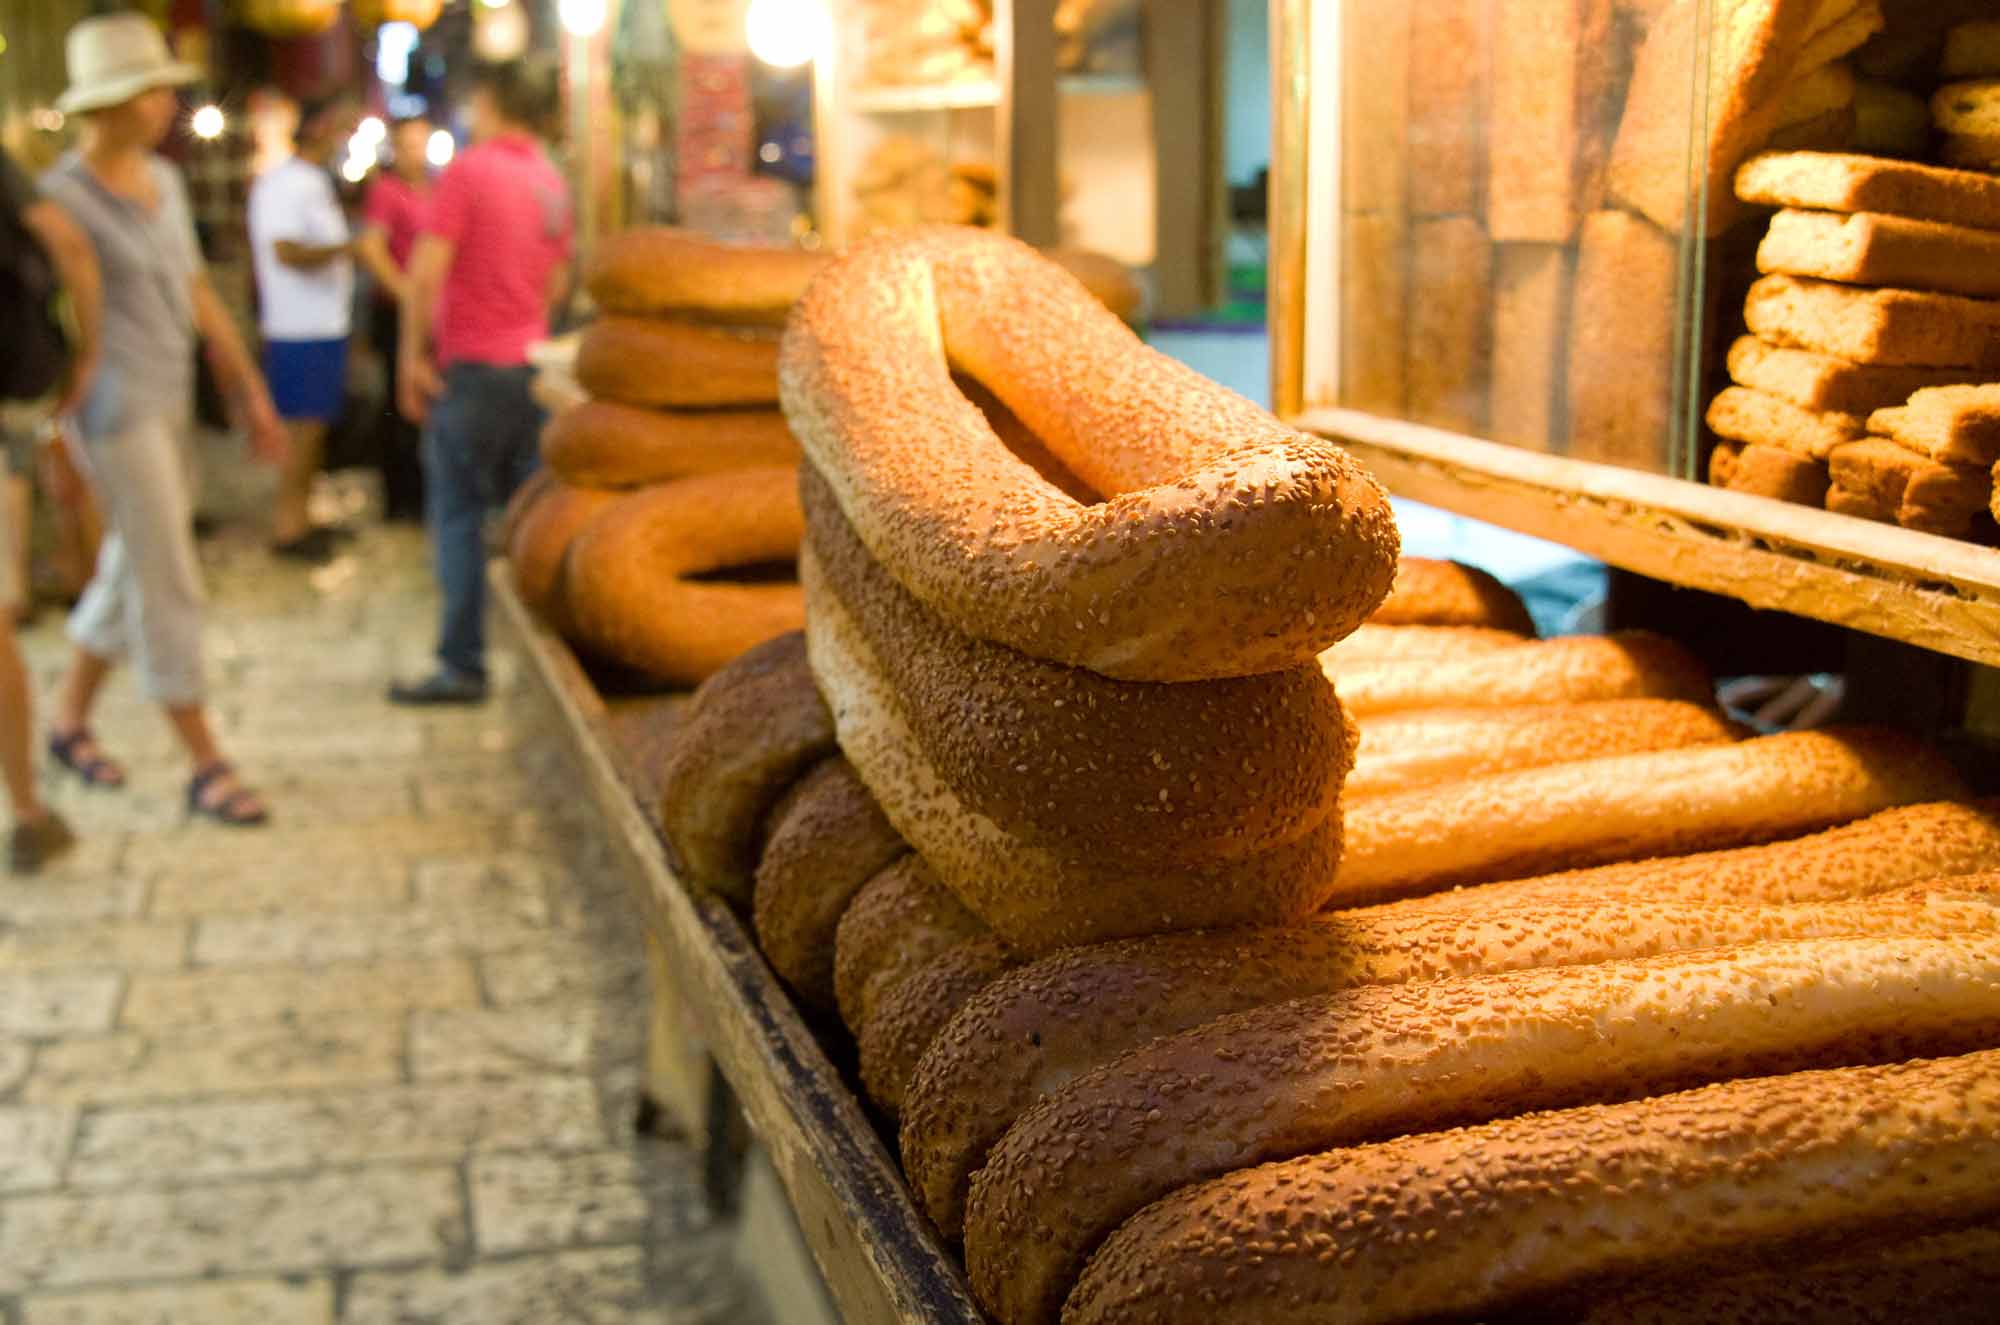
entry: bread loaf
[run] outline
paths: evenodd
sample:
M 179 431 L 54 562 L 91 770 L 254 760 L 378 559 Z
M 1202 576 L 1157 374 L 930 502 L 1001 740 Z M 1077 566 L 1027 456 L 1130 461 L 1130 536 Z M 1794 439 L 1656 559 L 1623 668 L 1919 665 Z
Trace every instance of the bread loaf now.
M 1960 368 L 1978 366 L 1994 353 L 1994 340 L 2000 333 L 2000 302 L 1935 293 L 1892 289 L 1866 289 L 1782 275 L 1767 275 L 1754 284 L 1746 300 L 1745 314 L 1750 330 L 1766 341 L 1852 360 L 1923 367 Z
M 1038 1099 L 1120 1054 L 1237 1011 L 1379 984 L 1415 983 L 1477 973 L 1576 965 L 1776 939 L 1982 931 L 1992 923 L 1986 908 L 1931 905 L 1931 888 L 1912 886 L 1873 898 L 1773 907 L 1651 901 L 1642 896 L 1499 907 L 1475 901 L 1464 908 L 1401 913 L 1389 908 L 1330 913 L 1298 927 L 1168 935 L 1055 953 L 1003 977 L 971 999 L 939 1032 L 919 1063 L 904 1101 L 900 1146 L 906 1173 L 923 1209 L 949 1238 L 962 1232 L 968 1182 L 1009 1127 Z M 1961 892 L 1984 885 L 1954 881 L 1939 887 Z
M 935 954 L 886 991 L 864 1023 L 858 1036 L 860 1075 L 869 1098 L 892 1119 L 898 1118 L 917 1065 L 937 1035 L 965 1003 L 1019 962 L 998 939 L 990 935 L 961 941 Z
M 1524 242 L 1496 245 L 1491 403 L 1491 434 L 1496 440 L 1544 451 L 1558 450 L 1564 438 L 1561 386 L 1575 253 L 1567 245 Z
M 1413 669 L 1389 663 L 1341 668 L 1335 680 L 1342 704 L 1357 718 L 1417 709 L 1514 706 L 1616 698 L 1668 698 L 1707 703 L 1713 691 L 1702 666 L 1676 643 L 1646 632 L 1625 632 L 1610 636 L 1576 636 L 1531 642 L 1465 659 Z
M 1668 446 L 1673 404 L 1673 332 L 1680 288 L 1680 253 L 1675 239 L 1640 216 L 1611 208 L 1590 214 L 1583 224 L 1576 266 L 1574 302 L 1569 324 L 1567 373 L 1570 454 L 1585 459 L 1659 471 Z
M 1423 557 L 1401 557 L 1391 591 L 1367 621 L 1370 626 L 1482 626 L 1533 636 L 1534 622 L 1520 596 L 1487 571 L 1464 563 Z
M 660 772 L 660 816 L 684 879 L 693 887 L 719 893 L 738 903 L 750 902 L 763 821 L 773 805 L 808 766 L 836 750 L 833 720 L 812 681 L 803 634 L 794 630 L 744 652 L 696 689 L 681 722 L 680 733 Z
M 1411 233 L 1413 287 L 1420 295 L 1411 302 L 1406 350 L 1407 414 L 1414 421 L 1464 433 L 1483 434 L 1486 430 L 1492 350 L 1492 249 L 1482 225 L 1471 216 L 1429 218 L 1415 223 Z
M 1605 103 L 1613 70 L 1612 7 L 1610 0 L 1498 0 L 1492 19 L 1492 107 L 1487 137 L 1489 181 L 1487 223 L 1495 240 L 1561 243 L 1571 239 L 1584 215 L 1600 204 L 1607 141 Z
M 1343 216 L 1339 232 L 1342 249 L 1340 368 L 1340 402 L 1353 408 L 1400 417 L 1407 403 L 1406 356 L 1410 278 L 1406 220 L 1401 214 L 1351 212 Z
M 1946 169 L 1920 163 L 1854 154 L 1807 152 L 1760 154 L 1743 163 L 1734 180 L 1737 196 L 1755 205 L 1854 213 L 1882 213 L 1987 230 L 2000 230 L 2000 180 L 1978 173 Z
M 2000 296 L 2000 233 L 1913 219 L 1868 213 L 1844 215 L 1785 209 L 1775 215 L 1757 252 L 1758 270 L 1865 285 L 1901 287 L 1983 297 Z
M 1813 460 L 1823 460 L 1838 446 L 1858 439 L 1865 434 L 1865 421 L 1861 416 L 1805 410 L 1782 398 L 1738 386 L 1727 387 L 1710 402 L 1705 417 L 1707 424 L 1717 435 L 1739 443 L 1779 448 Z
M 769 334 L 658 319 L 610 316 L 593 323 L 582 335 L 576 363 L 577 380 L 592 397 L 634 406 L 684 408 L 733 407 L 767 407 L 777 402 L 777 340 Z
M 1527 641 L 1527 637 L 1510 630 L 1481 626 L 1389 626 L 1363 625 L 1345 640 L 1319 655 L 1320 668 L 1328 675 L 1337 677 L 1341 668 L 1453 660 L 1510 649 Z
M 1744 493 L 1811 506 L 1821 506 L 1829 489 L 1830 477 L 1826 462 L 1784 447 L 1768 445 L 1719 442 L 1711 456 L 1709 475 L 1711 484 Z
M 519 513 L 507 548 L 518 594 L 529 607 L 545 617 L 561 621 L 560 586 L 565 557 L 579 533 L 619 499 L 617 493 L 553 482 Z
M 1485 158 L 1484 130 L 1490 110 L 1487 94 L 1488 57 L 1491 16 L 1487 0 L 1418 0 L 1409 6 L 1409 85 L 1406 121 L 1409 206 L 1414 216 L 1477 216 L 1482 202 Z M 1356 53 L 1369 77 L 1377 76 L 1379 49 L 1363 47 Z
M 658 411 L 602 401 L 587 401 L 556 414 L 542 431 L 541 448 L 545 465 L 571 484 L 603 488 L 630 488 L 697 474 L 779 464 L 796 464 L 800 453 L 777 410 Z
M 1183 1186 L 1260 1164 L 1383 1138 L 1546 1109 L 1635 1098 L 1731 1078 L 1977 1050 L 2000 1037 L 2000 894 L 1967 904 L 1987 914 L 1987 932 L 1957 937 L 1839 938 L 1721 948 L 1636 961 L 1508 972 L 1302 999 L 1225 1017 L 1116 1059 L 1039 1102 L 1012 1127 L 972 1182 L 965 1235 L 967 1265 L 976 1294 L 1002 1325 L 1052 1325 L 1088 1255 L 1125 1219 Z
M 1834 1250 L 1858 1239 L 1916 1235 L 2000 1215 L 2000 1050 L 1882 1067 L 1841 1068 L 1727 1082 L 1679 1094 L 1538 1114 L 1267 1165 L 1185 1189 L 1134 1216 L 1102 1246 L 1066 1304 L 1066 1325 L 1166 1325 L 1196 1300 L 1212 1325 L 1479 1319 L 1565 1291 L 1646 1272 L 1702 1273 Z
M 1349 905 L 1551 870 L 1766 841 L 1847 822 L 1896 805 L 1961 797 L 1966 789 L 1941 755 L 1900 733 L 1881 729 L 1850 728 L 1788 733 L 1733 744 L 1602 758 L 1477 778 L 1360 800 L 1346 807 L 1344 848 L 1332 905 Z
M 654 227 L 628 230 L 601 238 L 584 282 L 593 299 L 609 313 L 660 315 L 742 324 L 779 325 L 811 279 L 829 261 L 825 255 L 785 248 L 724 245 L 683 230 Z
M 1964 381 L 1966 370 L 1913 368 L 1860 363 L 1799 349 L 1774 346 L 1747 334 L 1735 340 L 1728 353 L 1728 373 L 1737 384 L 1784 399 L 1809 411 L 1863 414 L 1904 403 L 1915 391 Z
M 866 882 L 908 850 L 846 760 L 835 755 L 808 772 L 774 807 L 755 877 L 753 917 L 758 944 L 770 964 L 808 1007 L 827 1012 L 835 1007 L 834 977 L 836 932 L 850 902 Z
M 874 875 L 856 895 L 841 918 L 836 935 L 834 977 L 836 1000 L 843 1022 L 857 1036 L 886 993 L 947 948 L 987 933 L 986 927 L 943 886 L 919 857 L 910 852 Z
M 1962 385 L 1919 390 L 1910 395 L 1906 404 L 1880 409 L 1869 416 L 1869 431 L 1888 437 L 1903 446 L 1941 462 L 1989 466 L 2000 460 L 2000 382 L 1981 385 Z
M 1677 700 L 1629 699 L 1511 708 L 1430 710 L 1384 715 L 1363 724 L 1355 767 L 1344 783 L 1343 795 L 1350 806 L 1356 798 L 1488 774 L 1606 756 L 1728 742 L 1742 733 L 1716 710 Z

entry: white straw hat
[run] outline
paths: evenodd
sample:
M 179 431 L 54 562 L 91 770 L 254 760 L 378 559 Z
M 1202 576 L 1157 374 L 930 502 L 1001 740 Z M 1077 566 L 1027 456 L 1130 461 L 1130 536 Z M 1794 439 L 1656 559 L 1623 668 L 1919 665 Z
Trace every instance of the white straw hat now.
M 67 114 L 115 106 L 153 88 L 183 85 L 197 81 L 202 73 L 196 66 L 174 60 L 159 29 L 142 14 L 126 13 L 84 19 L 69 31 L 66 43 L 66 63 L 70 86 L 56 102 L 57 109 Z

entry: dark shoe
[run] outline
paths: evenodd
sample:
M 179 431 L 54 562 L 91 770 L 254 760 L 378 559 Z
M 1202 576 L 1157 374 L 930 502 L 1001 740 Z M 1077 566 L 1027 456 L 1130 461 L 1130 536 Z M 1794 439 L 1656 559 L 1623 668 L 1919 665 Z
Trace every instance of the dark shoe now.
M 440 667 L 430 675 L 414 683 L 393 683 L 387 693 L 390 703 L 408 706 L 474 705 L 486 702 L 490 691 L 486 678 Z
M 326 527 L 318 526 L 293 539 L 283 542 L 273 542 L 269 547 L 273 555 L 280 558 L 315 564 L 322 564 L 331 559 L 335 552 L 336 538 Z
M 219 784 L 235 780 L 233 769 L 226 762 L 218 761 L 197 770 L 187 786 L 186 807 L 189 818 L 201 816 L 230 827 L 262 826 L 269 821 L 269 811 L 255 793 L 240 785 L 219 798 L 211 798 L 209 792 Z
M 79 728 L 67 733 L 51 733 L 46 744 L 51 757 L 64 768 L 77 775 L 86 786 L 116 789 L 126 784 L 126 771 L 100 748 L 95 738 L 87 728 Z
M 35 822 L 15 824 L 10 839 L 10 871 L 17 875 L 33 874 L 74 847 L 77 839 L 65 821 L 51 810 Z

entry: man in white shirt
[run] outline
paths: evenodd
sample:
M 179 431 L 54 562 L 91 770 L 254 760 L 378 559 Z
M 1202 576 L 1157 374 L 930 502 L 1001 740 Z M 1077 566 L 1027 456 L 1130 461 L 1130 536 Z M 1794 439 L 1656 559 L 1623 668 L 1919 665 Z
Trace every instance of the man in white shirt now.
M 291 441 L 272 516 L 272 550 L 280 556 L 307 561 L 325 560 L 332 551 L 333 531 L 312 525 L 307 501 L 320 463 L 325 435 L 344 403 L 349 333 L 354 290 L 353 240 L 328 166 L 356 123 L 355 106 L 342 99 L 302 105 L 294 154 L 259 176 L 249 194 L 248 222 L 260 302 L 265 375 Z

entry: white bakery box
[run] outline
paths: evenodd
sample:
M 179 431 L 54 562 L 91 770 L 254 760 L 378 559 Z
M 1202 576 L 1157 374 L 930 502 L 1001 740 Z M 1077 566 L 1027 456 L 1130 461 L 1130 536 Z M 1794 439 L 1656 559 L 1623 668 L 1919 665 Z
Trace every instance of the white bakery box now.
M 1341 440 L 1398 495 L 1561 543 L 1622 569 L 1988 664 L 2000 663 L 2000 561 L 1983 504 L 1969 534 L 1951 537 L 1807 505 L 1827 483 L 1827 443 L 1860 440 L 1869 415 L 1811 410 L 1770 394 L 1749 359 L 1789 359 L 1854 376 L 1872 393 L 1902 381 L 2000 381 L 1962 348 L 1983 341 L 1989 366 L 2000 360 L 2000 261 L 1949 260 L 2000 248 L 2000 207 L 1931 214 L 1984 225 L 1936 232 L 1892 218 L 1882 229 L 1946 246 L 1926 256 L 1807 242 L 1804 260 L 1767 246 L 1774 210 L 1737 200 L 1736 169 L 1760 150 L 1812 149 L 1869 155 L 1883 172 L 1963 158 L 1937 95 L 1990 57 L 1946 47 L 1954 23 L 2000 15 L 1992 0 L 1799 4 L 1697 0 L 1274 0 L 1271 325 L 1274 402 L 1294 424 Z M 1748 403 L 1747 435 L 1806 489 L 1713 486 L 1709 471 L 1719 444 L 1729 457 L 1746 422 L 1720 411 Z M 1941 351 L 1874 340 L 1884 298 L 1960 348 Z M 1796 341 L 1783 298 L 1799 286 L 1846 321 Z M 1848 234 L 1843 214 L 1812 212 L 1787 236 Z M 1960 479 L 1975 502 L 1992 484 L 1983 464 L 1930 469 Z M 1894 279 L 1931 287 L 1881 295 L 1870 272 L 1915 266 Z M 1767 24 L 1734 43 L 1721 37 L 1723 14 Z M 1829 363 L 1832 348 L 1901 365 Z M 1842 282 L 1791 276 L 1786 270 L 1837 272 Z

